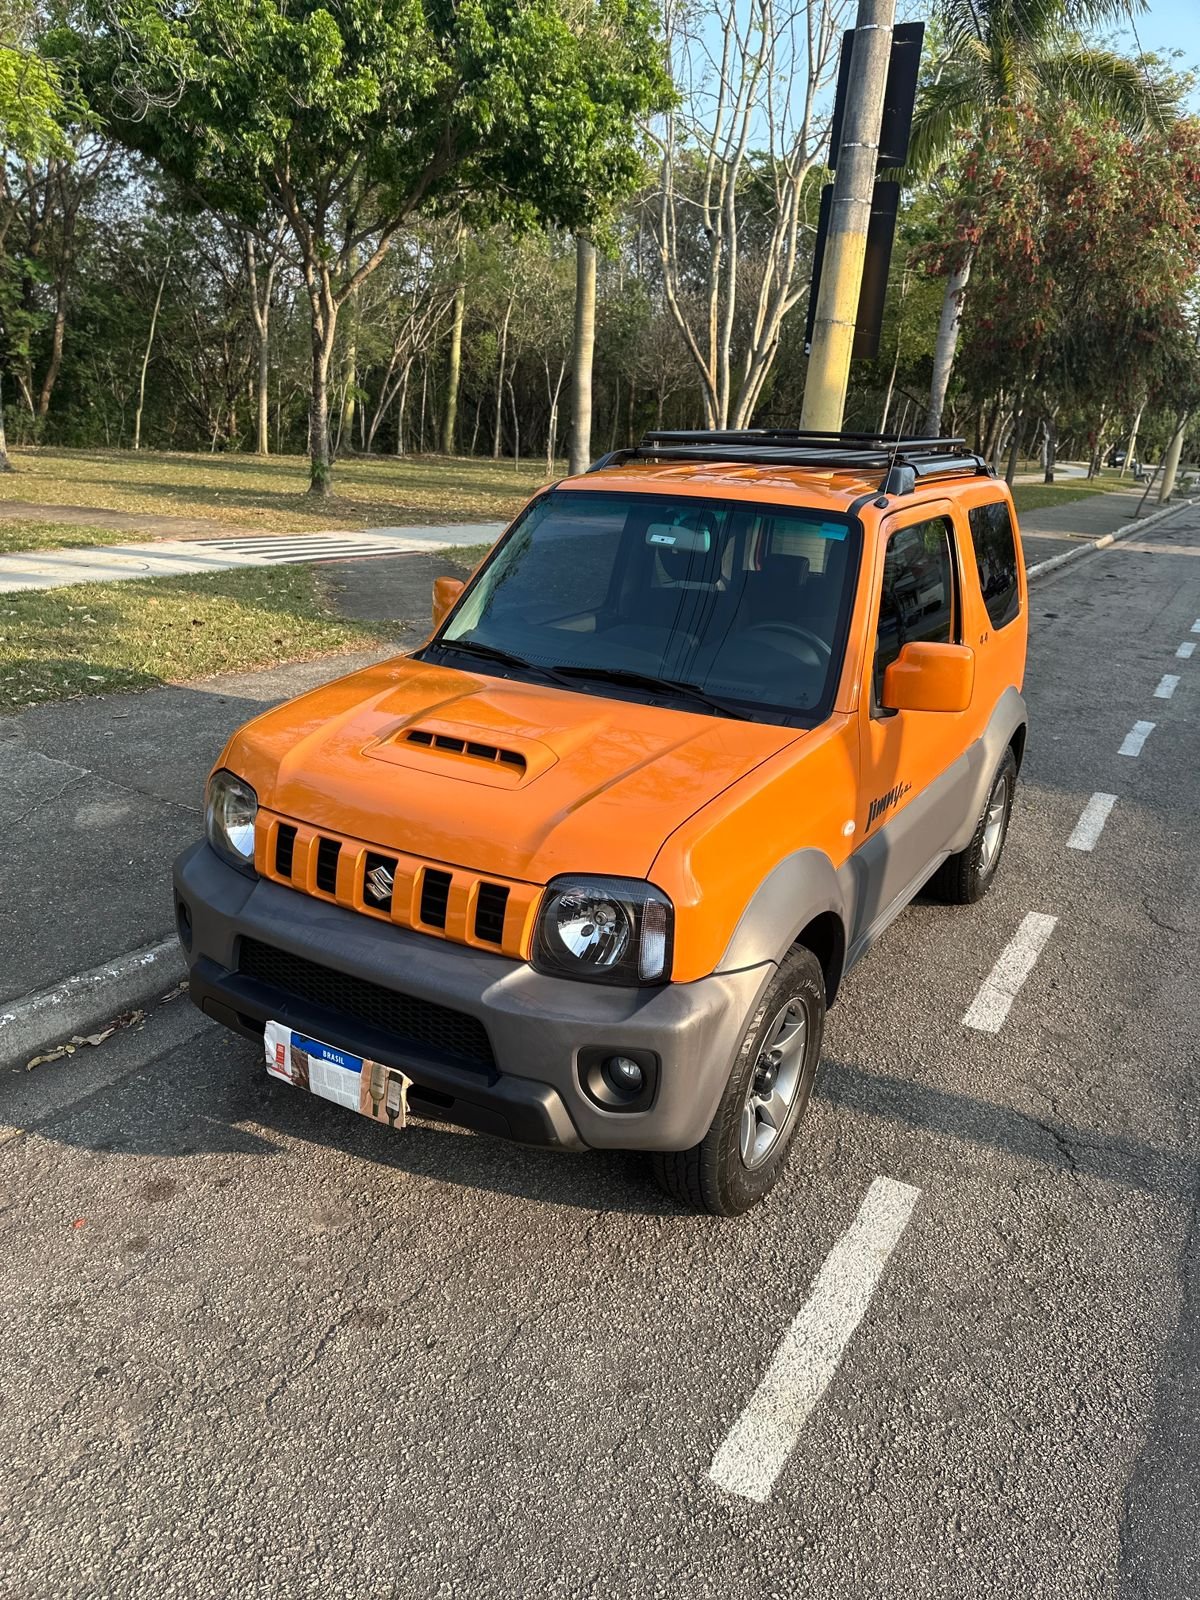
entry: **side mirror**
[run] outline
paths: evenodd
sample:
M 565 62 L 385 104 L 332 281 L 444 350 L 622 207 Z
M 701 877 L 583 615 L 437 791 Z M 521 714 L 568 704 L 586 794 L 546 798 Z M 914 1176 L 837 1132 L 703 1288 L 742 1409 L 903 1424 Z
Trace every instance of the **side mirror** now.
M 432 619 L 435 630 L 439 627 L 453 608 L 465 587 L 464 581 L 455 577 L 443 576 L 434 580 L 432 591 Z
M 905 645 L 884 673 L 882 701 L 885 709 L 938 712 L 961 712 L 969 709 L 973 691 L 975 662 L 973 650 L 966 646 L 928 642 L 912 642 Z

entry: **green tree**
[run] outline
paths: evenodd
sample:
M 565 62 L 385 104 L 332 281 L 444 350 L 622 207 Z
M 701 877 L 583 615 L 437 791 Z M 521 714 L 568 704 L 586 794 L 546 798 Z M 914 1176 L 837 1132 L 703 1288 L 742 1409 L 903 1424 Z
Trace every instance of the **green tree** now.
M 339 312 L 383 262 L 396 231 L 421 208 L 449 207 L 472 195 L 494 215 L 588 227 L 611 196 L 633 185 L 639 172 L 633 120 L 660 100 L 666 83 L 656 17 L 648 0 L 602 0 L 585 8 L 566 0 L 337 0 L 298 0 L 284 9 L 273 0 L 200 0 L 182 9 L 161 0 L 120 0 L 115 27 L 107 0 L 91 0 L 91 28 L 74 32 L 69 45 L 83 80 L 103 107 L 113 133 L 149 153 L 218 209 L 254 221 L 268 206 L 282 209 L 295 240 L 311 315 L 310 461 L 312 491 L 323 494 L 329 486 L 328 378 Z
M 989 149 L 1002 127 L 1012 127 L 1022 113 L 1045 114 L 1052 124 L 1065 104 L 1118 121 L 1131 133 L 1164 122 L 1172 98 L 1168 83 L 1149 61 L 1134 61 L 1088 43 L 1080 30 L 1144 8 L 1143 0 L 937 0 L 936 52 L 927 72 L 914 122 L 908 169 L 916 174 L 928 174 L 964 144 L 967 164 L 978 169 L 987 162 Z M 960 231 L 945 259 L 947 278 L 934 353 L 926 432 L 938 435 L 958 340 L 963 303 L 975 256 L 968 226 Z
M 975 267 L 963 367 L 977 392 L 1011 391 L 1025 410 L 1046 418 L 1048 463 L 1052 471 L 1055 418 L 1062 411 L 1102 419 L 1092 425 L 1094 457 L 1103 449 L 1103 423 L 1135 411 L 1142 397 L 1177 394 L 1194 385 L 1195 352 L 1190 310 L 1200 249 L 1200 121 L 1186 118 L 1132 140 L 1113 125 L 1099 128 L 1069 117 L 1050 136 L 1029 124 L 999 131 L 986 169 L 968 170 L 950 225 L 972 230 Z M 1006 176 L 1001 185 L 992 176 L 997 166 Z

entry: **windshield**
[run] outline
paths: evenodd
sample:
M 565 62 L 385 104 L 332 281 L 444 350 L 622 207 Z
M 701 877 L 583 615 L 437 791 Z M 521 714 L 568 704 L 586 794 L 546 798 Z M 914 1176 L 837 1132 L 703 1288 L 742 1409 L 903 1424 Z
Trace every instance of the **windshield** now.
M 834 695 L 857 566 L 857 532 L 850 518 L 802 509 L 695 497 L 556 490 L 535 502 L 479 576 L 431 649 L 511 657 L 505 668 L 569 671 L 571 685 L 585 691 L 594 672 L 597 692 L 608 692 L 628 674 L 623 691 L 703 708 L 699 696 L 687 697 L 685 684 L 709 697 L 713 706 L 807 722 L 823 718 Z

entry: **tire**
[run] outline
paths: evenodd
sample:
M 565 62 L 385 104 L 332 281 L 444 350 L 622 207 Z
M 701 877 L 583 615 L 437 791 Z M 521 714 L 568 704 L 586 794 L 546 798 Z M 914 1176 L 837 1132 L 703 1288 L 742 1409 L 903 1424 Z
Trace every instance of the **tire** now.
M 826 1004 L 823 971 L 813 952 L 798 945 L 788 953 L 749 1022 L 727 1084 L 707 1135 L 691 1149 L 654 1155 L 655 1178 L 666 1193 L 680 1203 L 719 1216 L 738 1216 L 760 1201 L 777 1182 L 810 1099 L 820 1059 Z
M 1009 747 L 1000 763 L 972 839 L 966 849 L 948 858 L 930 880 L 929 889 L 938 898 L 949 904 L 973 904 L 985 895 L 994 879 L 1004 850 L 1015 792 L 1017 765 L 1013 752 Z

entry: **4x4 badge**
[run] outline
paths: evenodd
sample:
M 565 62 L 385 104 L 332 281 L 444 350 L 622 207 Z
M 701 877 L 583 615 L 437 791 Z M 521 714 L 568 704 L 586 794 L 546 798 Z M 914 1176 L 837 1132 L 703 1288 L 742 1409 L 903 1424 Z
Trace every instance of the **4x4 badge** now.
M 366 875 L 365 886 L 369 891 L 373 899 L 382 903 L 390 899 L 394 888 L 394 877 L 391 871 L 382 864 L 378 864 Z

